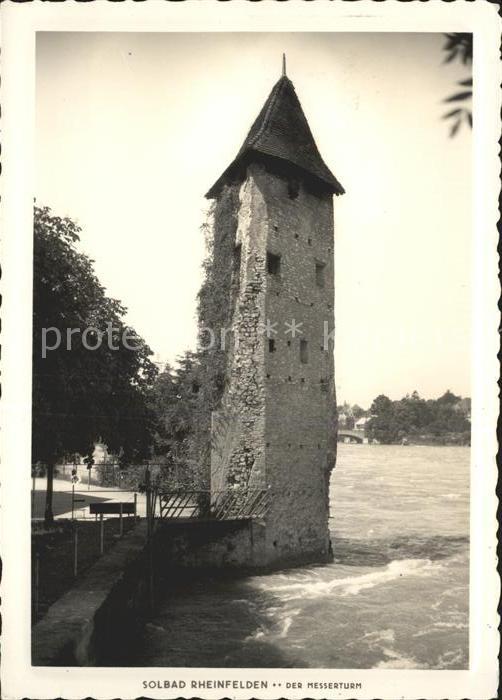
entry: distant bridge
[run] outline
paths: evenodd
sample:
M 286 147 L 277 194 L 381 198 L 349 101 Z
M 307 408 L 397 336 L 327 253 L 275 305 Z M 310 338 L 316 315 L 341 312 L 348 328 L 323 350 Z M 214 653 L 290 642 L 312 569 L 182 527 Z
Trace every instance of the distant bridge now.
M 357 430 L 339 429 L 338 434 L 338 442 L 348 442 L 363 443 L 365 440 L 364 430 Z

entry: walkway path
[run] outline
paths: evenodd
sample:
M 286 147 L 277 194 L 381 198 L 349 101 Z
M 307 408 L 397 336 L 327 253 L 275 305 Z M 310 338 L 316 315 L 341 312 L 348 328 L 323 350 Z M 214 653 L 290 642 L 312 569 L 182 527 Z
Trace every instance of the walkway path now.
M 134 491 L 122 490 L 112 487 L 105 487 L 90 483 L 90 489 L 87 484 L 81 482 L 75 486 L 74 496 L 75 500 L 75 518 L 80 519 L 95 518 L 89 511 L 89 504 L 95 502 L 113 501 L 134 502 Z M 64 519 L 71 518 L 72 508 L 72 481 L 54 478 L 53 508 L 55 519 Z M 46 478 L 35 478 L 35 490 L 33 495 L 32 518 L 41 520 L 44 516 L 45 504 Z M 144 517 L 146 513 L 145 495 L 137 492 L 137 515 Z

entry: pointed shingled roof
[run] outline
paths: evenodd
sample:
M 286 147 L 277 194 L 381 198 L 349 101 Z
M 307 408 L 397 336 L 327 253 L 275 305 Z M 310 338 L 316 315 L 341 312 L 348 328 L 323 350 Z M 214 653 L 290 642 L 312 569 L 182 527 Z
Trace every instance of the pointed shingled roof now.
M 275 85 L 249 132 L 235 159 L 207 193 L 206 197 L 211 198 L 215 197 L 225 182 L 231 180 L 241 164 L 252 161 L 254 157 L 263 156 L 284 161 L 321 182 L 326 189 L 338 195 L 344 193 L 344 189 L 323 161 L 292 83 L 284 74 Z

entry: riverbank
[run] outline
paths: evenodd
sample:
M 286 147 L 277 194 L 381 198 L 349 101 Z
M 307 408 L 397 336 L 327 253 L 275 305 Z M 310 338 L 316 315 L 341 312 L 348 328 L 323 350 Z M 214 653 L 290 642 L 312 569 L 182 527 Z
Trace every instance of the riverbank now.
M 102 556 L 76 581 L 74 585 L 49 608 L 46 615 L 32 628 L 32 665 L 37 666 L 98 666 L 133 665 L 131 655 L 147 614 L 151 611 L 150 580 L 148 573 L 147 532 L 147 523 L 142 519 L 106 553 Z
M 248 576 L 234 579 L 219 577 L 187 580 L 161 602 L 154 618 L 146 623 L 133 665 L 167 667 L 206 667 L 463 669 L 468 667 L 469 521 L 469 449 L 464 447 L 341 445 L 330 486 L 332 543 L 335 560 L 332 564 L 297 568 L 260 576 Z
M 419 435 L 421 436 L 412 435 L 407 437 L 407 444 L 419 446 L 440 446 L 453 447 L 457 446 L 464 447 L 470 447 L 470 434 L 458 433 L 440 435 Z
M 427 436 L 429 437 L 415 437 L 405 438 L 397 442 L 387 443 L 377 443 L 375 442 L 367 444 L 383 444 L 393 446 L 439 447 L 470 447 L 470 440 L 466 441 L 462 438 L 456 439 L 458 440 L 441 437 Z
M 58 520 L 53 530 L 41 531 L 35 530 L 32 535 L 32 584 L 33 594 L 32 625 L 38 622 L 52 605 L 76 584 L 100 557 L 100 522 L 84 521 Z M 119 541 L 120 535 L 119 518 L 109 518 L 103 522 L 103 548 L 105 554 Z M 123 518 L 123 531 L 126 535 L 137 522 L 134 518 Z M 75 557 L 75 526 L 77 530 L 77 577 L 74 571 Z
M 35 627 L 36 657 L 43 665 L 87 665 L 304 668 L 380 668 L 465 669 L 468 664 L 469 523 L 469 449 L 462 447 L 339 445 L 338 461 L 330 483 L 331 516 L 330 525 L 334 556 L 332 564 L 304 566 L 262 575 L 204 571 L 176 573 L 164 548 L 153 558 L 161 565 L 154 592 L 155 610 L 144 610 L 149 599 L 144 521 L 91 567 Z

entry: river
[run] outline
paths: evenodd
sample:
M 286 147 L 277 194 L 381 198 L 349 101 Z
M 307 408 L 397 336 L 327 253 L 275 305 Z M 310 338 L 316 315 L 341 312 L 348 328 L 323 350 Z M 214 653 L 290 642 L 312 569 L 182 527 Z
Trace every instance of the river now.
M 156 619 L 145 627 L 137 666 L 367 668 L 463 669 L 468 667 L 469 447 L 392 446 L 339 444 L 338 462 L 331 481 L 331 529 L 335 559 L 332 564 L 308 567 L 238 580 L 199 581 L 184 587 L 162 605 Z

